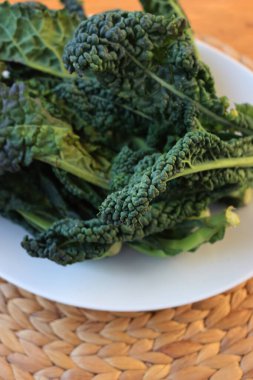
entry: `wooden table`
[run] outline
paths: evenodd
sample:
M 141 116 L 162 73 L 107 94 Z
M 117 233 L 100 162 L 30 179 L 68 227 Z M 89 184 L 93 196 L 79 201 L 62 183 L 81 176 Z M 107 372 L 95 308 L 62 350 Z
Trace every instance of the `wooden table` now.
M 180 0 L 185 9 L 192 23 L 194 29 L 199 36 L 211 36 L 217 38 L 222 42 L 229 45 L 241 53 L 253 59 L 253 0 Z M 124 4 L 124 9 L 134 10 L 141 9 L 138 0 L 86 0 L 86 10 L 90 13 L 95 13 L 105 9 L 118 8 L 120 4 Z M 59 0 L 42 0 L 43 3 L 55 8 L 59 7 Z

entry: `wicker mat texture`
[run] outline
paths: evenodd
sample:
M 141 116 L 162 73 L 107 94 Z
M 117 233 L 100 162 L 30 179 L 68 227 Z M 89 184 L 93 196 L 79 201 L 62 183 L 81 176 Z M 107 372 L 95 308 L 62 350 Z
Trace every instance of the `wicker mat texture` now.
M 135 313 L 115 313 L 95 311 L 68 306 L 50 301 L 27 292 L 0 279 L 0 380 L 164 380 L 253 380 L 253 279 L 227 292 L 194 304 L 155 312 Z M 204 39 L 253 68 L 253 64 L 245 58 L 240 57 L 231 49 L 210 38 Z

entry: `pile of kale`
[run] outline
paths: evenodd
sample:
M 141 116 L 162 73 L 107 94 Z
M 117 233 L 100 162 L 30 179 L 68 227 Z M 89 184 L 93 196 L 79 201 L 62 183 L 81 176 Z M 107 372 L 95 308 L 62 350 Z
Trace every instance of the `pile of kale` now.
M 31 234 L 23 239 L 22 245 L 31 256 L 49 259 L 64 265 L 88 259 L 99 259 L 119 253 L 122 244 L 126 243 L 143 253 L 163 258 L 184 251 L 193 251 L 206 242 L 214 242 L 223 238 L 226 227 L 238 224 L 238 218 L 230 206 L 239 206 L 245 203 L 249 189 L 253 184 L 253 106 L 246 104 L 234 105 L 226 98 L 217 95 L 212 75 L 206 64 L 199 57 L 188 20 L 176 0 L 141 0 L 144 12 L 110 11 L 87 18 L 79 1 L 63 0 L 64 9 L 53 11 L 41 4 L 33 2 L 10 5 L 7 1 L 0 5 L 0 214 L 24 226 Z M 222 205 L 219 213 L 210 212 L 210 206 L 219 201 Z

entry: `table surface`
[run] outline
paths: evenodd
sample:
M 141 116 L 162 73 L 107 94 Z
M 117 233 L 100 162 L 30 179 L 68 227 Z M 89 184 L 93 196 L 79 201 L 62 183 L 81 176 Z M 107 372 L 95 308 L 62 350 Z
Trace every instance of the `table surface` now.
M 180 0 L 192 23 L 195 32 L 200 36 L 211 36 L 217 38 L 222 42 L 229 45 L 241 53 L 253 59 L 253 51 L 252 47 L 253 41 L 253 0 Z M 118 8 L 120 4 L 124 4 L 124 9 L 134 10 L 141 9 L 138 0 L 85 0 L 87 13 L 95 13 L 107 9 Z M 60 4 L 58 0 L 42 0 L 42 2 L 53 8 L 57 8 Z M 15 0 L 10 1 L 15 3 Z

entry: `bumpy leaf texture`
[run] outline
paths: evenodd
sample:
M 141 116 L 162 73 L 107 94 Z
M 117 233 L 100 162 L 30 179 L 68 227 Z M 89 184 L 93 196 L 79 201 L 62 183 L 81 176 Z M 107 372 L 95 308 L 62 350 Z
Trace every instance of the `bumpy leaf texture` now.
M 12 172 L 19 171 L 22 166 L 29 166 L 34 160 L 38 160 L 68 172 L 87 181 L 107 189 L 108 185 L 106 175 L 110 164 L 102 157 L 95 160 L 87 150 L 84 145 L 80 143 L 79 138 L 73 131 L 70 125 L 59 119 L 53 118 L 43 107 L 38 99 L 32 99 L 27 92 L 24 83 L 18 83 L 11 86 L 10 88 L 0 83 L 0 175 L 6 172 Z
M 14 85 L 10 88 L 0 83 L 0 107 L 1 111 L 0 118 L 0 142 L 1 146 L 0 157 L 0 174 L 7 172 L 14 172 L 19 170 L 22 165 L 26 166 L 30 165 L 36 153 L 43 150 L 42 156 L 53 155 L 58 151 L 56 139 L 54 137 L 54 125 L 59 127 L 59 138 L 63 136 L 68 130 L 67 125 L 59 120 L 55 120 L 46 112 L 42 108 L 38 102 L 26 96 L 25 88 L 24 84 L 20 83 Z
M 141 159 L 143 159 L 151 151 L 145 149 L 134 151 L 127 146 L 124 146 L 117 156 L 113 159 L 110 175 L 110 189 L 113 191 L 119 190 L 129 183 L 129 181 L 135 170 L 135 167 Z
M 94 16 L 79 25 L 75 33 L 74 39 L 67 45 L 63 57 L 67 68 L 71 72 L 75 71 L 82 76 L 92 71 L 104 87 L 118 97 L 117 101 L 124 104 L 126 108 L 141 114 L 142 118 L 134 119 L 135 126 L 140 126 L 139 135 L 143 132 L 142 124 L 145 124 L 144 132 L 148 131 L 148 144 L 156 147 L 168 133 L 182 135 L 187 130 L 195 129 L 197 125 L 195 118 L 196 112 L 195 107 L 172 96 L 147 74 L 142 67 L 148 69 L 167 80 L 179 82 L 177 68 L 181 65 L 188 71 L 188 75 L 196 76 L 198 72 L 197 60 L 195 56 L 195 49 L 191 43 L 187 44 L 186 25 L 185 18 L 177 17 L 173 14 L 169 17 L 157 16 L 140 12 L 127 12 L 115 11 Z M 187 85 L 191 90 L 189 96 L 193 94 L 192 85 Z M 125 125 L 129 124 L 129 118 L 125 117 Z M 143 67 L 136 66 L 135 58 Z M 182 41 L 179 47 L 177 40 Z M 192 117 L 187 117 L 192 112 Z M 171 62 L 167 61 L 169 56 Z
M 175 16 L 183 15 L 179 7 L 172 2 L 168 2 L 168 6 L 174 8 L 169 17 L 152 15 L 139 12 L 126 12 L 116 11 L 94 16 L 80 24 L 75 33 L 74 39 L 65 47 L 64 61 L 69 71 L 85 76 L 91 70 L 101 83 L 108 88 L 120 98 L 124 98 L 126 105 L 141 112 L 152 119 L 147 124 L 149 145 L 160 148 L 159 143 L 169 135 L 182 137 L 187 131 L 198 130 L 203 127 L 227 139 L 237 135 L 238 130 L 245 135 L 252 135 L 253 119 L 238 108 L 231 110 L 230 103 L 226 97 L 217 97 L 214 81 L 209 69 L 199 58 L 193 39 L 188 33 L 189 29 L 184 18 Z
M 252 167 L 253 159 L 253 137 L 250 137 L 238 140 L 232 140 L 229 142 L 224 142 L 216 136 L 206 132 L 198 131 L 200 132 L 190 132 L 183 137 L 168 153 L 161 154 L 158 158 L 156 156 L 153 164 L 140 170 L 137 168 L 128 185 L 117 192 L 110 194 L 101 206 L 101 217 L 105 222 L 118 224 L 119 223 L 135 224 L 140 222 L 140 216 L 148 210 L 151 203 L 161 195 L 166 192 L 169 181 L 181 177 L 211 170 L 216 170 L 228 168 L 244 167 L 248 168 Z
M 136 124 L 141 123 L 142 118 L 132 111 L 126 108 L 124 104 L 124 99 L 119 98 L 112 93 L 109 89 L 105 88 L 99 83 L 95 77 L 86 77 L 81 79 L 64 81 L 54 88 L 54 92 L 58 99 L 62 99 L 70 111 L 72 110 L 73 124 L 76 125 L 76 129 L 84 132 L 90 125 L 94 128 L 100 136 L 105 133 L 109 132 L 114 134 L 113 138 L 117 139 L 117 134 L 127 135 L 127 133 L 133 133 Z
M 93 16 L 80 24 L 75 33 L 74 39 L 67 44 L 63 58 L 67 69 L 71 72 L 75 71 L 80 75 L 84 74 L 90 69 L 109 87 L 119 92 L 119 85 L 125 90 L 129 91 L 128 96 L 131 97 L 131 90 L 133 87 L 141 93 L 145 93 L 145 82 L 143 76 L 143 70 L 140 70 L 129 58 L 129 54 L 135 57 L 148 68 L 157 68 L 164 58 L 166 54 L 166 48 L 182 34 L 185 27 L 184 19 L 180 18 L 170 19 L 160 16 L 156 16 L 139 12 L 130 12 L 114 11 Z
M 75 219 L 65 219 L 56 223 L 50 228 L 35 238 L 26 237 L 23 242 L 23 247 L 27 250 L 29 254 L 35 257 L 47 258 L 63 265 L 70 264 L 79 261 L 98 258 L 104 255 L 110 246 L 124 242 L 143 239 L 145 236 L 162 231 L 165 229 L 172 228 L 189 217 L 197 217 L 210 203 L 213 199 L 207 194 L 195 194 L 182 198 L 155 203 L 147 213 L 141 217 L 141 223 L 135 227 L 131 226 L 123 225 L 116 226 L 104 223 L 99 219 L 95 219 L 87 221 L 79 221 Z

